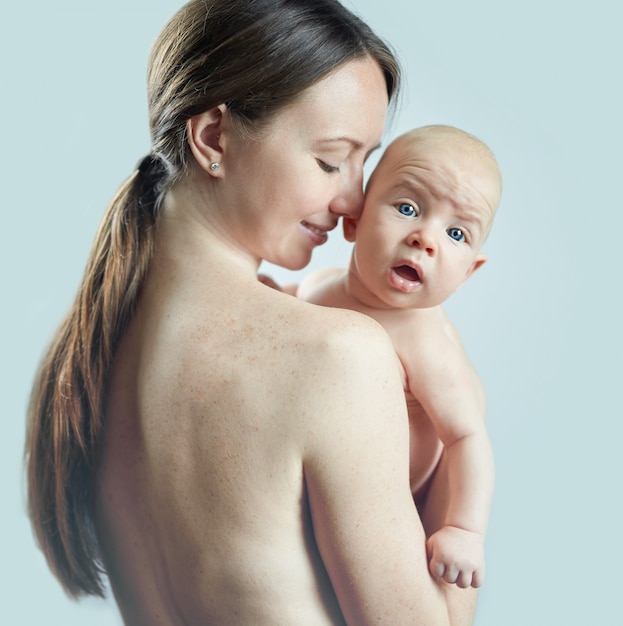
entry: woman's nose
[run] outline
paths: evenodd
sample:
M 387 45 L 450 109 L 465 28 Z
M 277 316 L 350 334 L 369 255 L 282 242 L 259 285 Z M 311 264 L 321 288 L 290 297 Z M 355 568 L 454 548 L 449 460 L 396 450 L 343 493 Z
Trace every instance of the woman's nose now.
M 340 193 L 334 198 L 329 207 L 331 212 L 339 216 L 357 219 L 360 217 L 363 207 L 364 202 L 363 185 L 363 175 L 361 174 L 349 181 L 344 186 Z

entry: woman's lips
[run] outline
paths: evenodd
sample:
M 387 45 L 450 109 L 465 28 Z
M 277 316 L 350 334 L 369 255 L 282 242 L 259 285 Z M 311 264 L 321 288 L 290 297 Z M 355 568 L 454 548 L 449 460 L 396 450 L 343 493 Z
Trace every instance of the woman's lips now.
M 322 227 L 317 225 L 311 224 L 305 221 L 302 221 L 301 224 L 305 229 L 307 234 L 314 244 L 318 245 L 322 245 L 327 241 L 328 237 L 328 232 L 331 228 Z

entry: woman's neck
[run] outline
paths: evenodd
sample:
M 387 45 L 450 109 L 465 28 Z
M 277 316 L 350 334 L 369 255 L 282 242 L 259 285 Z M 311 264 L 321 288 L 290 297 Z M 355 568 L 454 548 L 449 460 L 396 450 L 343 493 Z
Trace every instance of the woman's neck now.
M 162 211 L 158 219 L 157 254 L 173 259 L 187 260 L 195 265 L 198 272 L 203 268 L 213 273 L 220 267 L 238 275 L 247 275 L 255 280 L 261 260 L 253 255 L 233 237 L 214 200 L 209 192 L 198 193 L 194 187 L 184 181 L 168 191 L 163 202 Z

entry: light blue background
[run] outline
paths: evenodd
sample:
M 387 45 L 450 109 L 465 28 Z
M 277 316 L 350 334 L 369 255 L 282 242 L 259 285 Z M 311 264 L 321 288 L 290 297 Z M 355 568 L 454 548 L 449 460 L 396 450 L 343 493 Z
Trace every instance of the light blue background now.
M 622 529 L 620 524 L 622 340 L 621 323 L 622 157 L 621 33 L 616 0 L 566 2 L 562 0 L 486 1 L 353 0 L 351 5 L 398 50 L 406 69 L 405 99 L 388 137 L 417 125 L 436 122 L 457 125 L 483 138 L 496 152 L 506 180 L 502 206 L 486 248 L 491 260 L 447 305 L 488 388 L 490 431 L 497 457 L 497 490 L 488 542 L 488 577 L 480 602 L 477 626 L 578 626 L 620 624 Z M 92 626 L 121 624 L 113 602 L 72 602 L 64 596 L 34 544 L 25 512 L 21 463 L 26 398 L 40 354 L 73 298 L 99 218 L 116 188 L 149 149 L 144 88 L 146 58 L 153 38 L 181 3 L 173 0 L 30 1 L 0 8 L 2 210 L 1 229 L 1 444 L 0 623 Z M 337 232 L 314 259 L 314 266 L 346 263 L 348 249 Z M 269 267 L 278 280 L 297 278 Z

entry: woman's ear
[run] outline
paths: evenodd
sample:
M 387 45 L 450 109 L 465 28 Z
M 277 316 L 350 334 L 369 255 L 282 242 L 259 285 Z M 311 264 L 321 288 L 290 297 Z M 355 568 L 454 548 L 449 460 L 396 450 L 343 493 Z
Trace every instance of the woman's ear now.
M 344 237 L 348 242 L 354 242 L 356 238 L 356 225 L 357 223 L 355 219 L 346 217 L 342 217 L 342 221 Z
M 227 112 L 226 105 L 222 104 L 190 118 L 186 123 L 186 129 L 187 139 L 192 153 L 197 163 L 212 176 L 218 177 L 222 174 L 221 165 L 223 153 L 221 135 L 224 118 Z

